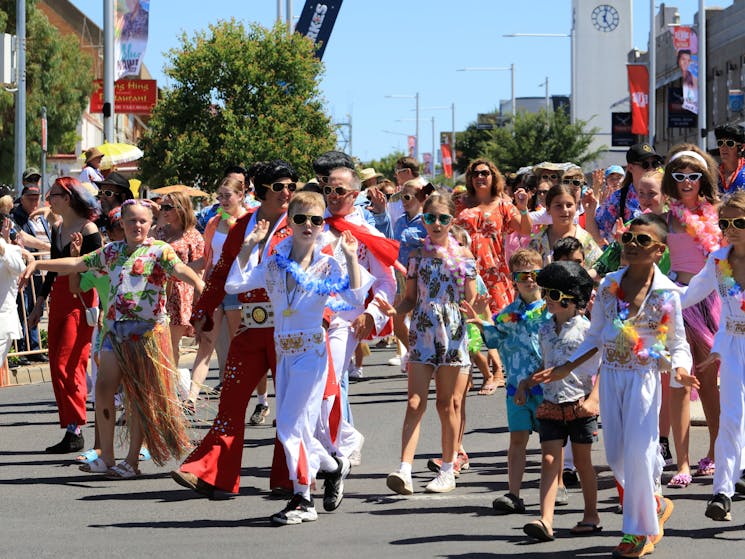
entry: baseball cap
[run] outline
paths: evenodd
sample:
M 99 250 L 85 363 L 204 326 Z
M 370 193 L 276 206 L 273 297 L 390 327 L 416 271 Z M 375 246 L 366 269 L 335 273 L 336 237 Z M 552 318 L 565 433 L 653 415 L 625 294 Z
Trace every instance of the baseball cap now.
M 639 144 L 635 144 L 630 147 L 626 154 L 627 163 L 636 164 L 650 158 L 655 158 L 661 161 L 663 159 L 649 143 L 640 143 Z
M 41 174 L 37 168 L 33 167 L 28 167 L 23 173 L 22 177 L 23 181 L 32 180 L 37 180 L 41 178 Z M 36 179 L 32 179 L 34 176 L 39 177 Z
M 616 174 L 625 175 L 625 172 L 623 168 L 619 165 L 610 165 L 605 171 L 605 175 L 606 179 L 609 175 L 613 174 Z

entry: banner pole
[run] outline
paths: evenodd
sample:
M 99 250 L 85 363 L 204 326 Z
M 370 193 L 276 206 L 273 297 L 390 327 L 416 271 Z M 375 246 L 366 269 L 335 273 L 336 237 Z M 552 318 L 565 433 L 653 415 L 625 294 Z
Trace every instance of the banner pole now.
M 103 106 L 104 140 L 113 143 L 115 142 L 114 133 L 114 120 L 115 116 L 114 105 L 114 77 L 115 73 L 114 40 L 114 0 L 104 0 L 104 101 Z

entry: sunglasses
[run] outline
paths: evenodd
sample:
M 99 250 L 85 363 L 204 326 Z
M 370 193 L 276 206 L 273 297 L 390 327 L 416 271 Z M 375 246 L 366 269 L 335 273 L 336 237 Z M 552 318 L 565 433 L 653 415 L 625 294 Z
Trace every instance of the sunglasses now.
M 621 235 L 621 244 L 627 245 L 635 241 L 637 245 L 644 248 L 648 247 L 654 244 L 661 243 L 649 235 L 644 233 L 637 234 L 629 232 L 626 232 Z
M 718 226 L 722 231 L 726 231 L 730 226 L 734 226 L 736 229 L 745 230 L 745 218 L 733 218 L 735 219 L 720 218 L 718 221 Z
M 51 193 L 51 192 L 47 194 L 47 199 L 57 196 L 62 196 L 66 194 L 63 192 L 57 192 Z
M 291 219 L 294 224 L 299 225 L 304 225 L 309 219 L 312 226 L 317 227 L 322 226 L 324 222 L 324 218 L 322 216 L 316 215 L 294 214 Z
M 486 177 L 491 175 L 491 171 L 489 170 L 475 170 L 471 172 L 474 177 Z
M 316 178 L 320 185 L 321 184 L 322 185 L 328 183 L 329 176 L 324 176 L 316 175 Z
M 104 195 L 108 197 L 113 197 L 117 195 L 118 193 L 114 191 L 108 190 L 101 190 L 100 192 Z
M 661 163 L 660 161 L 655 159 L 656 160 L 645 160 L 637 164 L 640 166 L 645 170 L 653 169 L 658 167 L 662 164 Z
M 401 198 L 405 201 L 410 201 L 416 198 L 416 196 L 411 194 L 403 194 Z
M 532 271 L 512 272 L 512 277 L 514 282 L 520 282 L 535 281 L 540 270 L 534 270 Z
M 702 173 L 698 172 L 692 173 L 671 173 L 672 178 L 677 182 L 683 182 L 687 180 L 691 182 L 696 182 L 702 177 Z
M 561 302 L 565 300 L 574 300 L 575 297 L 567 295 L 558 289 L 544 289 L 543 291 L 548 299 L 554 302 Z
M 579 187 L 583 185 L 584 184 L 582 180 L 576 179 L 562 179 L 562 184 L 565 185 L 573 185 L 577 187 Z
M 440 224 L 445 226 L 451 223 L 453 216 L 448 214 L 440 214 L 426 213 L 422 215 L 423 222 L 428 225 L 433 225 L 439 220 Z
M 355 191 L 346 189 L 343 187 L 335 187 L 325 186 L 323 189 L 324 195 L 329 196 L 332 192 L 338 196 L 345 196 L 350 193 Z
M 292 182 L 288 183 L 276 182 L 269 185 L 264 185 L 265 187 L 270 188 L 274 192 L 278 193 L 283 191 L 286 188 L 290 192 L 295 192 L 297 188 L 297 184 Z
M 403 167 L 405 168 L 399 168 L 394 170 L 394 174 L 398 174 L 410 170 L 410 169 Z
M 727 147 L 732 148 L 739 144 L 734 140 L 729 139 L 727 140 L 723 140 L 719 139 L 721 140 L 717 140 L 717 147 L 721 147 L 726 145 Z
M 558 175 L 556 174 L 543 174 L 541 178 L 544 180 L 554 180 L 558 179 Z
M 169 211 L 174 209 L 176 207 L 170 204 L 161 204 L 160 207 L 161 211 Z
M 538 190 L 537 189 L 536 194 L 540 196 L 544 196 L 547 195 L 548 191 L 549 190 Z

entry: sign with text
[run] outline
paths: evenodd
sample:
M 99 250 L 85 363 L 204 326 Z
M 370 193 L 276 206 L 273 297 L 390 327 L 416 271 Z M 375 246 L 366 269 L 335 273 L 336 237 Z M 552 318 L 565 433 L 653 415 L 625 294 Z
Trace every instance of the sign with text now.
M 612 146 L 617 147 L 629 147 L 635 143 L 635 138 L 632 132 L 632 117 L 630 112 L 611 112 L 611 128 Z
M 115 95 L 114 112 L 120 114 L 150 114 L 157 101 L 157 80 L 120 80 L 115 83 Z M 91 96 L 90 113 L 103 113 L 103 80 L 95 80 L 95 89 Z
M 632 130 L 633 134 L 646 135 L 649 133 L 648 121 L 649 115 L 649 74 L 648 69 L 645 65 L 631 64 L 627 65 L 632 118 Z
M 689 111 L 684 108 L 684 95 L 682 87 L 669 86 L 668 89 L 668 111 L 667 128 L 695 128 L 697 125 L 697 115 Z
M 328 0 L 324 1 L 314 0 L 307 0 L 295 28 L 295 32 L 300 34 L 309 38 L 314 42 L 316 51 L 315 54 L 318 59 L 321 60 L 332 31 L 343 0 Z
M 120 0 L 115 3 L 115 55 L 116 59 L 115 70 L 115 79 L 117 80 L 125 76 L 134 75 L 139 75 L 141 66 L 148 40 L 149 14 L 150 0 Z

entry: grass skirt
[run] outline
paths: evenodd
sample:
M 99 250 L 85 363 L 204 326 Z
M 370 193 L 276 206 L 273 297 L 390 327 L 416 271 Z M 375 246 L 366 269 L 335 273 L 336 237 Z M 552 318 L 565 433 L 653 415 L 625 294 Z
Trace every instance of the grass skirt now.
M 129 332 L 123 336 L 109 332 L 109 339 L 122 374 L 122 384 L 124 389 L 127 424 L 131 425 L 133 420 L 139 421 L 143 435 L 145 445 L 151 454 L 153 462 L 160 466 L 164 465 L 171 457 L 180 460 L 190 448 L 186 419 L 177 394 L 178 376 L 173 360 L 169 328 L 167 323 L 148 324 L 141 322 L 137 325 L 150 326 L 147 330 L 127 328 Z

